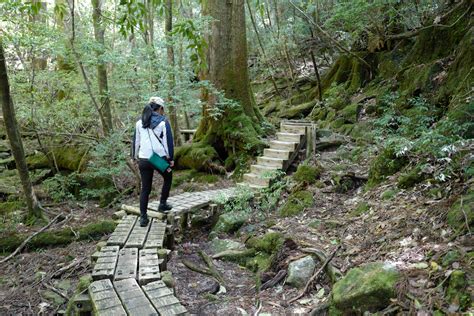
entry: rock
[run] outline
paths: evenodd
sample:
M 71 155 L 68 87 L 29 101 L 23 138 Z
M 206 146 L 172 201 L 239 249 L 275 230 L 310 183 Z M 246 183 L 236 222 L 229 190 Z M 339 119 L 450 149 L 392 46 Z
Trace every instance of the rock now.
M 245 246 L 241 243 L 228 239 L 222 239 L 216 238 L 211 241 L 210 246 L 214 254 L 229 250 L 241 250 L 245 248 Z
M 323 137 L 319 139 L 316 143 L 315 149 L 318 151 L 327 149 L 332 148 L 337 148 L 346 143 L 346 141 L 344 138 L 340 137 L 332 136 L 328 136 L 330 137 Z
M 345 314 L 361 313 L 367 311 L 373 312 L 384 308 L 390 303 L 390 299 L 396 297 L 395 286 L 400 277 L 398 271 L 391 265 L 380 263 L 370 263 L 359 267 L 351 269 L 340 281 L 336 282 L 333 288 L 332 300 L 332 304 L 334 308 Z
M 247 221 L 248 215 L 244 212 L 228 212 L 220 215 L 218 221 L 214 227 L 213 231 L 217 233 L 232 233 L 236 231 Z
M 307 256 L 298 260 L 297 260 L 290 263 L 288 269 L 288 277 L 285 283 L 299 288 L 304 287 L 307 282 L 311 277 L 314 272 L 316 265 L 314 260 L 311 256 Z
M 162 272 L 161 273 L 161 279 L 166 286 L 170 288 L 174 288 L 176 286 L 176 282 L 170 271 L 164 271 Z

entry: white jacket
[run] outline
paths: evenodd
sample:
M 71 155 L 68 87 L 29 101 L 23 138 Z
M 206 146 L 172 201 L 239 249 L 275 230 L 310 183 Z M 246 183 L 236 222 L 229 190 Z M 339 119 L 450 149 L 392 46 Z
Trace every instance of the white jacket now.
M 144 159 L 150 158 L 153 152 L 162 157 L 166 156 L 169 157 L 169 153 L 168 149 L 167 140 L 165 121 L 158 124 L 153 130 L 148 128 L 143 128 L 141 119 L 136 122 L 135 145 L 135 159 L 139 158 Z

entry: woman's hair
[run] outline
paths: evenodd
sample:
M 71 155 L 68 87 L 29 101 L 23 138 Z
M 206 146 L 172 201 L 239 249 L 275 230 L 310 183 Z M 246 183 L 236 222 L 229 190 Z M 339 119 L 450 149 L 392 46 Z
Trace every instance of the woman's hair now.
M 151 121 L 152 113 L 162 107 L 162 105 L 153 102 L 148 104 L 144 107 L 142 114 L 142 124 L 143 128 L 149 128 L 151 124 Z

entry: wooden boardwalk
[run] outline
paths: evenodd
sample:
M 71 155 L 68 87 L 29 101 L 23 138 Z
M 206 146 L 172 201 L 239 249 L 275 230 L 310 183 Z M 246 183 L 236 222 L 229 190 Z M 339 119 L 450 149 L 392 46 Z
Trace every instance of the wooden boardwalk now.
M 90 299 L 91 312 L 95 315 L 107 316 L 118 315 L 188 315 L 187 310 L 175 295 L 173 289 L 167 287 L 161 280 L 161 271 L 166 268 L 166 256 L 167 250 L 164 248 L 169 238 L 173 238 L 176 222 L 175 217 L 179 217 L 206 207 L 215 200 L 221 198 L 228 198 L 236 195 L 234 188 L 188 193 L 168 198 L 170 202 L 174 207 L 164 221 L 157 218 L 152 218 L 146 227 L 140 227 L 138 217 L 134 215 L 126 215 L 122 217 L 115 230 L 101 249 L 91 256 L 95 262 L 92 273 L 93 280 L 88 289 L 88 295 Z M 156 210 L 159 202 L 152 202 L 148 205 L 150 210 Z

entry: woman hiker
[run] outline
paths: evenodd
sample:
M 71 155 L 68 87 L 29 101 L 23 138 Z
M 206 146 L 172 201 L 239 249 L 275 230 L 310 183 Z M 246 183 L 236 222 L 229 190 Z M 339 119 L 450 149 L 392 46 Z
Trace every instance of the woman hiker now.
M 147 209 L 151 190 L 154 171 L 158 171 L 164 179 L 158 211 L 165 212 L 169 211 L 173 207 L 167 203 L 172 182 L 172 173 L 174 149 L 173 137 L 171 127 L 169 122 L 164 114 L 164 100 L 158 97 L 152 97 L 143 110 L 142 118 L 136 122 L 135 134 L 133 139 L 132 156 L 138 162 L 141 178 L 140 209 L 141 214 L 140 221 L 140 226 L 145 227 L 149 222 L 147 214 Z M 154 167 L 148 160 L 154 153 L 169 161 L 170 167 L 164 173 Z

